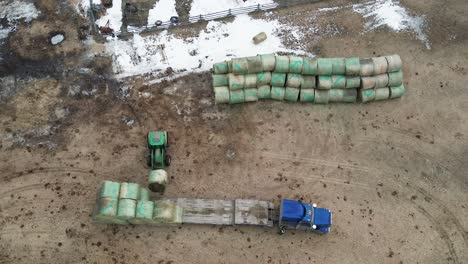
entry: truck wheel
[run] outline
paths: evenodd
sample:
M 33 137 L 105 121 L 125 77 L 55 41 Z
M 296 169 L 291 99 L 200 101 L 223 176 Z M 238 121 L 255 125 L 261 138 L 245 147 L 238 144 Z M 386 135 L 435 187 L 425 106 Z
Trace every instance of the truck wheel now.
M 280 226 L 282 227 L 279 227 L 279 234 L 282 235 L 286 232 L 286 230 L 284 226 Z
M 164 158 L 164 162 L 165 166 L 170 166 L 171 162 L 171 157 L 170 155 L 166 155 Z

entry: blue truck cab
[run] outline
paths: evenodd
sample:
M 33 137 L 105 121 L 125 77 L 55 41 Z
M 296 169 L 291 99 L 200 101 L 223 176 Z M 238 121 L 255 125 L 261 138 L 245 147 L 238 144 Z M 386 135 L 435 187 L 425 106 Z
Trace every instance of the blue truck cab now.
M 291 229 L 308 231 L 312 231 L 320 233 L 329 233 L 332 222 L 332 215 L 331 211 L 327 208 L 318 208 L 314 205 L 304 203 L 300 201 L 283 199 L 280 205 L 279 224 L 279 228 L 280 234 L 285 233 L 286 229 Z

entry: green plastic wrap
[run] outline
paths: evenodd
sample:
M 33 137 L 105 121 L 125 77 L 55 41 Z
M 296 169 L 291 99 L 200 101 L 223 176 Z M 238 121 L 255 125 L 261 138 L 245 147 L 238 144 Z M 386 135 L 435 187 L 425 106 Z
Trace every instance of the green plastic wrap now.
M 154 206 L 154 202 L 152 201 L 148 201 L 144 200 L 146 201 L 138 201 L 136 207 L 135 218 L 128 219 L 130 220 L 128 221 L 133 224 L 147 224 L 152 223 L 153 219 Z
M 303 65 L 302 74 L 305 75 L 317 75 L 318 71 L 317 66 L 317 60 L 316 58 L 304 57 L 303 60 Z
M 315 89 L 301 89 L 300 94 L 300 101 L 303 102 L 314 102 L 315 94 Z
M 236 90 L 230 91 L 230 104 L 234 104 L 243 103 L 245 99 L 244 92 L 244 90 L 242 89 L 240 90 Z
M 303 78 L 301 74 L 292 73 L 288 73 L 290 74 L 287 74 L 286 87 L 300 88 L 298 87 L 300 87 L 302 82 L 303 82 Z
M 379 88 L 375 89 L 375 101 L 384 100 L 389 99 L 390 95 L 390 89 L 387 87 L 383 88 Z
M 241 75 L 248 74 L 249 72 L 248 66 L 248 62 L 246 58 L 235 58 L 233 59 L 232 60 L 232 73 L 234 73 L 236 75 Z
M 370 89 L 366 90 L 360 90 L 359 92 L 361 101 L 364 103 L 372 101 L 376 100 L 375 99 L 375 90 L 373 89 Z
M 232 90 L 236 90 L 243 89 L 245 86 L 245 79 L 244 75 L 240 75 L 230 74 L 228 75 L 229 81 L 229 89 Z
M 307 76 L 309 75 L 303 75 L 302 78 L 301 89 L 312 89 L 316 88 L 316 76 L 311 76 L 313 75 Z
M 360 74 L 361 65 L 360 64 L 360 59 L 357 57 L 351 57 L 345 59 L 346 71 L 346 75 L 349 76 L 359 76 Z
M 286 86 L 285 85 L 286 79 L 286 74 L 284 73 L 272 73 L 271 86 L 282 87 Z
M 136 208 L 137 201 L 132 199 L 119 199 L 117 215 L 117 218 L 121 220 L 129 220 L 135 218 Z
M 361 78 L 359 77 L 347 77 L 346 80 L 346 88 L 359 88 L 361 85 Z
M 289 72 L 292 73 L 302 74 L 303 66 L 303 59 L 302 57 L 294 56 L 289 56 Z
M 258 56 L 262 57 L 261 58 L 262 62 L 262 71 L 265 72 L 270 72 L 274 71 L 276 63 L 276 58 L 275 54 L 263 54 Z
M 346 66 L 345 59 L 343 58 L 333 58 L 332 61 L 332 75 L 345 75 L 346 73 Z
M 218 104 L 225 104 L 230 102 L 230 92 L 228 87 L 226 86 L 224 87 L 214 87 L 215 99 L 215 103 Z
M 276 59 L 274 72 L 279 73 L 288 73 L 289 71 L 289 57 L 287 56 L 276 56 Z
M 257 87 L 260 87 L 266 85 L 270 85 L 272 77 L 272 76 L 271 72 L 261 72 L 256 74 L 257 78 Z
M 318 71 L 318 75 L 325 75 L 329 76 L 332 75 L 333 66 L 332 61 L 332 59 L 328 58 L 318 58 L 317 63 Z
M 263 70 L 262 60 L 260 56 L 253 56 L 251 57 L 247 57 L 248 71 L 248 73 L 253 74 L 262 72 Z
M 248 74 L 244 76 L 245 84 L 244 83 L 244 88 L 256 88 L 257 86 L 257 74 Z
M 213 66 L 213 70 L 215 74 L 225 74 L 229 73 L 229 70 L 228 65 L 226 61 L 222 61 L 224 62 L 215 63 Z
M 284 100 L 292 102 L 297 102 L 298 100 L 300 89 L 291 87 L 286 87 L 284 96 Z
M 278 100 L 282 101 L 283 99 L 284 101 L 285 89 L 284 87 L 277 87 L 273 86 L 271 89 L 271 99 Z
M 248 102 L 253 102 L 258 101 L 258 92 L 257 88 L 248 88 L 244 90 L 244 94 L 245 100 L 243 101 Z
M 390 87 L 390 98 L 397 98 L 402 97 L 405 93 L 405 87 L 402 85 L 398 86 Z
M 318 75 L 317 88 L 319 89 L 326 90 L 331 89 L 332 85 L 332 77 L 330 76 L 320 75 L 319 77 Z
M 321 90 L 315 89 L 315 92 L 314 103 L 319 104 L 328 104 L 329 100 L 329 90 Z
M 331 88 L 334 89 L 342 89 L 346 88 L 346 76 L 344 75 L 332 75 L 332 84 Z
M 138 184 L 134 183 L 130 183 L 123 182 L 120 186 L 120 191 L 119 198 L 122 199 L 130 199 L 137 200 L 139 197 L 139 193 L 140 187 Z
M 262 86 L 258 87 L 258 91 L 257 94 L 259 99 L 270 99 L 271 97 L 271 87 L 268 85 L 264 85 L 266 86 Z
M 399 86 L 403 84 L 403 74 L 401 70 L 394 72 L 392 72 L 388 73 L 389 80 L 388 81 L 388 86 L 392 87 L 395 86 Z
M 213 74 L 212 77 L 212 81 L 213 87 L 228 86 L 229 82 L 229 80 L 228 75 L 222 74 Z
M 102 198 L 106 197 L 107 198 L 117 198 L 119 197 L 120 187 L 120 182 L 104 181 L 101 186 L 99 194 L 99 197 Z

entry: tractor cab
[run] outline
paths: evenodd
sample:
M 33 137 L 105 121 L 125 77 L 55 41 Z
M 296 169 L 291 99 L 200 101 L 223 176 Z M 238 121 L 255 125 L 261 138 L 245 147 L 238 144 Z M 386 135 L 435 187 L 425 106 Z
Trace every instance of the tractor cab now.
M 280 207 L 279 223 L 280 233 L 283 234 L 286 229 L 307 230 L 314 231 L 322 233 L 329 233 L 332 220 L 332 215 L 329 209 L 323 208 L 318 208 L 314 205 L 309 204 L 294 200 L 290 200 L 282 199 Z
M 169 166 L 171 161 L 170 157 L 166 152 L 169 146 L 168 139 L 168 133 L 165 131 L 158 131 L 154 132 L 148 132 L 148 147 L 149 151 L 148 160 L 148 164 L 152 170 L 160 169 L 164 169 L 165 166 Z

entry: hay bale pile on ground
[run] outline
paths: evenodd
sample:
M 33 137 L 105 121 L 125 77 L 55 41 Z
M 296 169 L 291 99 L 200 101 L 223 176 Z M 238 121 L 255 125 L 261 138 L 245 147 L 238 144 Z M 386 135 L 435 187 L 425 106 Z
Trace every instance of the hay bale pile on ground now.
M 273 54 L 265 54 L 251 57 L 239 58 L 213 64 L 213 86 L 216 104 L 222 104 L 227 103 L 234 104 L 268 99 L 293 102 L 307 102 L 321 104 L 332 102 L 352 103 L 357 102 L 359 97 L 361 102 L 366 102 L 397 98 L 401 97 L 406 92 L 403 85 L 402 62 L 398 55 L 370 58 L 360 58 L 356 57 L 344 58 L 316 58 L 293 56 L 277 56 Z

